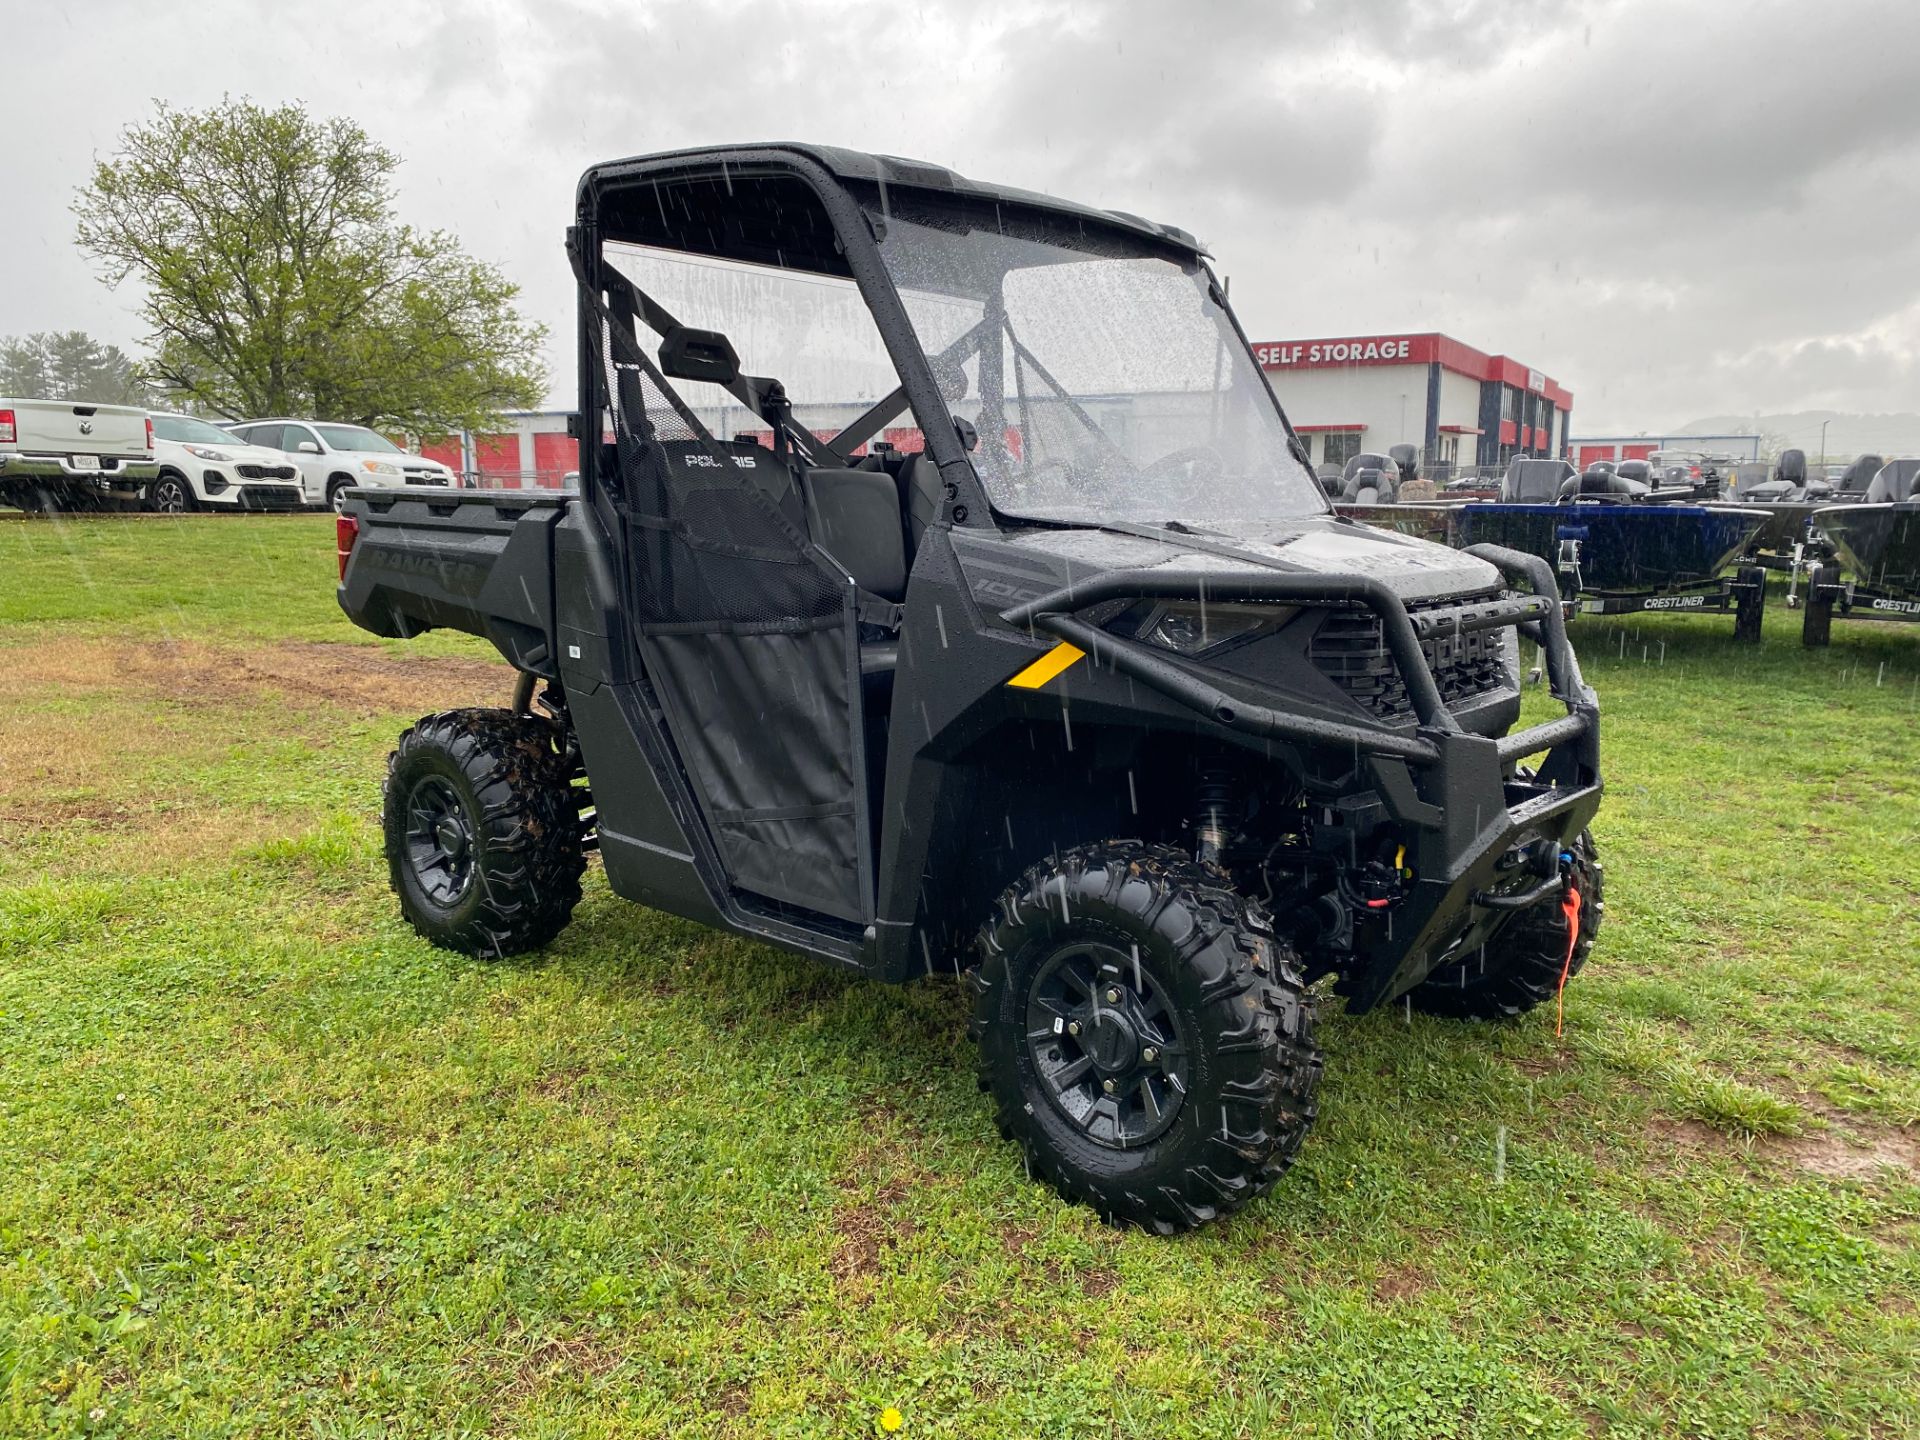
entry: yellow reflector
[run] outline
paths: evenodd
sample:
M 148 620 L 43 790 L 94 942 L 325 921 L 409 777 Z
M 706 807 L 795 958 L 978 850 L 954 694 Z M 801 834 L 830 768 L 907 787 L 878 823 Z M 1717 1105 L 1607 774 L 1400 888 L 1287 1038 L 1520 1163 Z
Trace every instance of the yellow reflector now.
M 1085 652 L 1068 642 L 1061 641 L 1051 650 L 1012 677 L 1007 683 L 1012 687 L 1032 689 L 1041 688 L 1084 657 Z

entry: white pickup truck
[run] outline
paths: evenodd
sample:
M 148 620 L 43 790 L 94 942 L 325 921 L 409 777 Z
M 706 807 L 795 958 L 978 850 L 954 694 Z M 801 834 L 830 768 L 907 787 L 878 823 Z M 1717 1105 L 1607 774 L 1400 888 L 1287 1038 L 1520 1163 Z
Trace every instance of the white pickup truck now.
M 158 471 L 151 424 L 144 408 L 79 402 L 0 398 L 0 504 L 33 510 L 102 508 L 107 505 L 138 505 Z

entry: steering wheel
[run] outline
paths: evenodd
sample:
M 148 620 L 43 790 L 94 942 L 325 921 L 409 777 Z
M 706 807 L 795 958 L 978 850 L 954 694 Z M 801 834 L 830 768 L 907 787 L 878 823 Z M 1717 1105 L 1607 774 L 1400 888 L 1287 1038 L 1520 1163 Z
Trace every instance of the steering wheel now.
M 1161 479 L 1162 472 L 1179 467 L 1191 468 L 1201 462 L 1210 462 L 1216 469 L 1225 470 L 1224 459 L 1212 445 L 1197 444 L 1169 452 L 1147 465 L 1140 473 L 1143 480 Z
M 1141 469 L 1139 480 L 1143 484 L 1165 484 L 1173 494 L 1190 496 L 1199 493 L 1205 480 L 1225 473 L 1225 461 L 1216 448 L 1206 444 L 1198 444 L 1170 451 Z

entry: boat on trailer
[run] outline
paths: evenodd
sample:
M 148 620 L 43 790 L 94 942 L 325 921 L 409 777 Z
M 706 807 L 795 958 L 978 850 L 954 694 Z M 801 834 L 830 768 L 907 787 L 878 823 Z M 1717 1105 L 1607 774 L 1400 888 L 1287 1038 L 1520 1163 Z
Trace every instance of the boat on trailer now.
M 1814 566 L 1807 589 L 1802 641 L 1812 648 L 1828 644 L 1833 618 L 1920 622 L 1920 459 L 1901 459 L 1885 463 L 1870 482 L 1860 502 L 1826 506 L 1815 511 L 1810 524 L 1832 557 Z
M 1651 470 L 1626 461 L 1617 466 L 1601 462 L 1578 474 L 1565 461 L 1515 460 L 1497 502 L 1463 505 L 1454 520 L 1455 544 L 1494 543 L 1540 556 L 1556 567 L 1564 597 L 1580 614 L 1611 615 L 1653 612 L 1734 613 L 1736 639 L 1758 640 L 1765 597 L 1765 571 L 1745 565 L 1732 575 L 1724 573 L 1767 519 L 1763 512 L 1700 503 L 1701 487 L 1693 483 L 1659 486 Z

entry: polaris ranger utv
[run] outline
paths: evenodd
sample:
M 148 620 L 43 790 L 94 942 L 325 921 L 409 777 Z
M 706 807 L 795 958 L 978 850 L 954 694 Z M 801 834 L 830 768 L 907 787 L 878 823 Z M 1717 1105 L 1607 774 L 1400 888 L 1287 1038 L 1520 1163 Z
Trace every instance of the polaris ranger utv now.
M 387 637 L 447 626 L 486 637 L 521 674 L 511 707 L 430 715 L 402 735 L 385 779 L 385 847 L 403 915 L 433 942 L 492 956 L 540 947 L 568 923 L 588 849 L 598 847 L 614 894 L 890 981 L 970 968 L 982 1084 L 1037 1174 L 1110 1218 L 1173 1233 L 1235 1209 L 1276 1181 L 1311 1123 L 1321 1066 L 1308 987 L 1326 976 L 1356 1012 L 1402 999 L 1441 1016 L 1506 1017 L 1552 998 L 1594 943 L 1602 878 L 1585 828 L 1601 800 L 1596 705 L 1568 644 L 1552 573 L 1544 561 L 1488 546 L 1462 553 L 1334 517 L 1195 239 L 1179 230 L 880 156 L 778 143 L 609 162 L 585 173 L 567 243 L 579 288 L 579 495 L 391 490 L 353 492 L 341 517 L 341 606 L 356 623 Z M 1563 715 L 1517 734 L 1519 636 L 1540 644 Z

